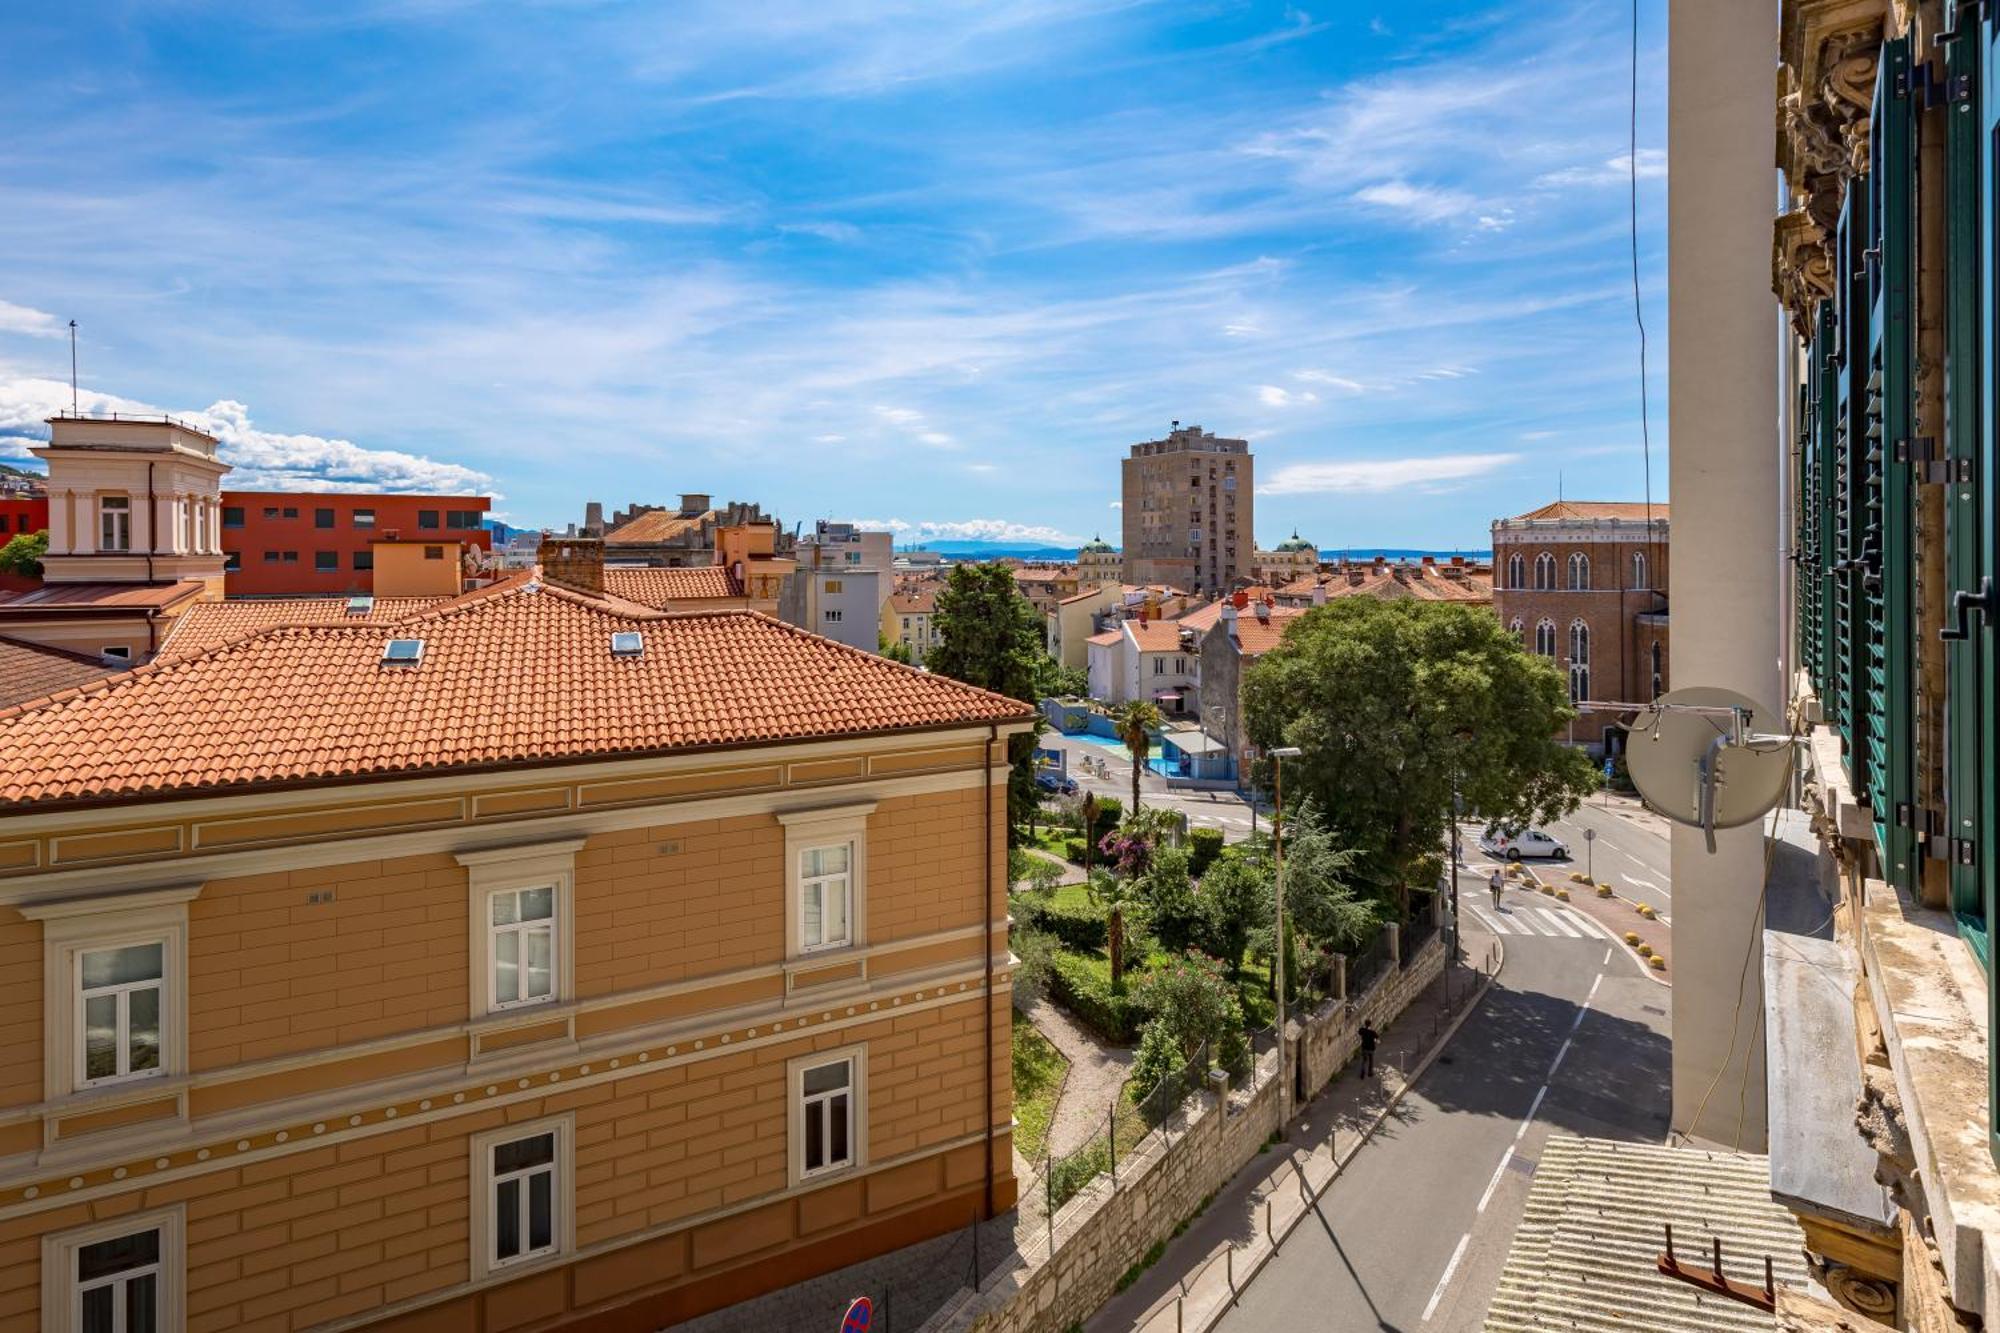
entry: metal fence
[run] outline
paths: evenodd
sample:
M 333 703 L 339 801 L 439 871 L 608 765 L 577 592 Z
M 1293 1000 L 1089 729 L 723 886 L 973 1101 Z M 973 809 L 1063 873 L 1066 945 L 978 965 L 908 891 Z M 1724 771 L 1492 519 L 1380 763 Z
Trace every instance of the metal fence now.
M 1378 930 L 1372 941 L 1348 957 L 1347 996 L 1352 997 L 1364 994 L 1379 976 L 1394 965 L 1387 928 Z
M 1104 1114 L 1104 1123 L 1081 1146 L 1061 1156 L 1047 1155 L 1020 1184 L 1022 1212 L 1034 1210 L 1045 1214 L 1051 1253 L 1056 1246 L 1055 1218 L 1065 1204 L 1101 1180 L 1114 1192 L 1130 1179 L 1134 1160 L 1157 1146 L 1169 1145 L 1187 1130 L 1176 1114 L 1189 1095 L 1203 1088 L 1214 1062 L 1209 1045 L 1204 1044 L 1192 1058 L 1164 1078 L 1142 1098 L 1134 1100 L 1121 1093 Z
M 1439 929 L 1438 915 L 1429 899 L 1419 899 L 1411 920 L 1402 927 L 1400 955 L 1402 966 L 1409 967 L 1417 957 L 1419 950 Z

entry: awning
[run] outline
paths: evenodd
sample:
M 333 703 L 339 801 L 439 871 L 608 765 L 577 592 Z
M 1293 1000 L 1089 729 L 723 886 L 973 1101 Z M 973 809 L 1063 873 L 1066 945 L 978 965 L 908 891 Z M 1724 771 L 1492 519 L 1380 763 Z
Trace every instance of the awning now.
M 1204 733 L 1190 734 L 1186 735 L 1169 733 L 1163 736 L 1163 743 L 1189 755 L 1203 755 L 1221 752 L 1226 749 L 1225 743 Z

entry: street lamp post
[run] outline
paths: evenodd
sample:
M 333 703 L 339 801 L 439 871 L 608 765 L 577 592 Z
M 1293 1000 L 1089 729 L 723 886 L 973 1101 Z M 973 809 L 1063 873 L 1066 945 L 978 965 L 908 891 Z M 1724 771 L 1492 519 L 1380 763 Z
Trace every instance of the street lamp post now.
M 1286 1032 L 1286 944 L 1284 924 L 1284 895 L 1282 834 L 1282 759 L 1298 757 L 1303 753 L 1298 746 L 1273 747 L 1268 753 L 1274 762 L 1274 810 L 1273 827 L 1275 863 L 1274 972 L 1276 999 L 1277 1075 L 1279 1084 L 1280 1124 L 1289 1118 L 1291 1088 L 1287 1071 L 1288 1043 Z

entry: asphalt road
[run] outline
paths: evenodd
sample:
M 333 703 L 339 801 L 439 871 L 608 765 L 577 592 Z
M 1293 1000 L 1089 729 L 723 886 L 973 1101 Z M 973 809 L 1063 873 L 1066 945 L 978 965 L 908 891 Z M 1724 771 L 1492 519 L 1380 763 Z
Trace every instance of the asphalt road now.
M 1234 790 L 1168 790 L 1164 779 L 1149 772 L 1142 776 L 1142 803 L 1184 812 L 1192 827 L 1211 827 L 1221 829 L 1227 842 L 1237 842 L 1249 837 L 1252 827 L 1251 807 Z M 1068 774 L 1078 781 L 1081 791 L 1114 797 L 1129 804 L 1131 791 L 1131 763 L 1121 752 L 1050 732 L 1042 737 L 1038 744 L 1069 751 Z M 1084 761 L 1102 762 L 1107 774 L 1103 778 L 1085 770 Z M 1264 827 L 1264 818 L 1260 816 L 1257 825 Z
M 1496 1285 L 1544 1142 L 1557 1133 L 1659 1142 L 1666 1134 L 1670 1101 L 1669 992 L 1576 914 L 1543 898 L 1509 889 L 1504 912 L 1560 912 L 1574 919 L 1579 935 L 1509 935 L 1502 976 L 1441 1057 L 1409 1092 L 1399 1108 L 1218 1326 L 1230 1333 L 1265 1333 L 1269 1330 L 1477 1330 Z M 1484 874 L 1467 874 L 1460 895 L 1485 906 Z
M 1671 914 L 1670 846 L 1667 837 L 1613 809 L 1587 802 L 1570 816 L 1555 825 L 1552 831 L 1571 848 L 1573 859 L 1564 869 L 1591 870 L 1597 881 L 1611 883 L 1621 896 L 1651 905 L 1661 914 Z M 1585 830 L 1596 830 L 1596 840 L 1586 843 Z

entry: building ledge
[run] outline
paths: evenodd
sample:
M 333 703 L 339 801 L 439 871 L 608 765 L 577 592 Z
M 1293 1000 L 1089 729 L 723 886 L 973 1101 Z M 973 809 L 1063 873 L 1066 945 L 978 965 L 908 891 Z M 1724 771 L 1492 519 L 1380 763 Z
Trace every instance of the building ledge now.
M 1953 1305 L 1991 1321 L 2000 1317 L 2000 1174 L 1988 1146 L 1987 982 L 1948 913 L 1919 907 L 1886 882 L 1864 878 L 1857 929 L 1863 968 L 1894 1076 L 1904 1131 Z

